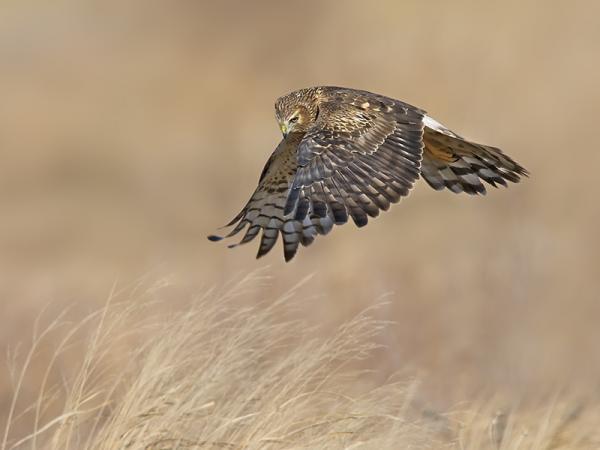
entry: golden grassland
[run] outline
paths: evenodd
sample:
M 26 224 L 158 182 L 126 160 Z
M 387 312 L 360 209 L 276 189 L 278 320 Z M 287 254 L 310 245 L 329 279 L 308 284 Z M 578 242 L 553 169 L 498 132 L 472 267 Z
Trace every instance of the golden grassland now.
M 282 448 L 462 448 L 466 449 L 569 448 L 594 448 L 600 441 L 597 411 L 581 400 L 568 402 L 554 397 L 539 410 L 499 409 L 493 400 L 460 406 L 442 413 L 423 407 L 419 399 L 419 383 L 415 378 L 393 377 L 382 384 L 367 383 L 368 371 L 356 369 L 356 364 L 367 361 L 378 346 L 373 339 L 390 324 L 372 319 L 371 313 L 383 304 L 375 305 L 322 337 L 297 316 L 306 301 L 298 296 L 309 280 L 304 280 L 287 293 L 246 306 L 240 305 L 240 299 L 266 281 L 257 272 L 242 278 L 220 293 L 212 291 L 193 301 L 188 308 L 165 316 L 152 313 L 157 294 L 166 286 L 154 286 L 111 293 L 106 305 L 74 325 L 57 318 L 36 332 L 33 343 L 21 365 L 11 366 L 14 395 L 1 448 L 98 449 L 142 448 L 146 449 L 215 448 L 273 449 Z M 29 372 L 34 371 L 33 362 L 48 339 L 57 342 L 37 387 L 39 396 L 29 407 L 19 408 L 19 398 Z M 84 345 L 84 358 L 60 384 L 52 385 L 50 374 L 63 364 L 64 355 L 86 328 L 89 332 Z M 15 442 L 8 439 L 12 428 L 23 421 L 33 424 L 33 431 Z M 49 414 L 49 409 L 59 402 L 59 413 Z
M 415 2 L 285 2 L 42 1 L 0 2 L 0 345 L 5 362 L 0 367 L 0 449 L 19 448 L 325 448 L 598 449 L 600 343 L 600 261 L 597 120 L 600 116 L 598 3 L 594 2 Z M 298 87 L 331 83 L 379 92 L 422 107 L 440 122 L 470 138 L 502 148 L 533 173 L 525 182 L 475 198 L 433 191 L 421 182 L 409 197 L 363 229 L 340 227 L 285 265 L 280 247 L 257 263 L 254 244 L 230 250 L 205 238 L 234 215 L 250 195 L 262 166 L 280 138 L 272 110 L 275 98 Z

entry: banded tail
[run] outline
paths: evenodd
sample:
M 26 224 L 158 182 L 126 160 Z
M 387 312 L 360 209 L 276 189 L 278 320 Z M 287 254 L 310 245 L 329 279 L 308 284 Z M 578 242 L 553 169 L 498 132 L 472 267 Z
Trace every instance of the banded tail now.
M 521 177 L 530 175 L 527 170 L 497 148 L 468 141 L 445 127 L 430 117 L 424 116 L 424 139 L 423 157 L 421 165 L 421 173 L 426 182 L 435 190 L 448 189 L 455 193 L 480 194 L 485 195 L 486 189 L 481 179 L 495 187 L 499 185 L 507 186 L 507 181 L 518 183 Z

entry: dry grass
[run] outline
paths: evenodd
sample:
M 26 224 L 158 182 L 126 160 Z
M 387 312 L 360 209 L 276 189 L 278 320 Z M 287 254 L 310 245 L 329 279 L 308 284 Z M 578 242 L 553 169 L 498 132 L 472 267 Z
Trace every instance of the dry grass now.
M 39 398 L 31 408 L 11 408 L 8 426 L 29 415 L 35 415 L 35 432 L 14 442 L 4 441 L 2 448 L 104 449 L 127 448 L 344 448 L 351 444 L 381 445 L 385 442 L 428 443 L 429 439 L 408 415 L 413 387 L 397 383 L 359 393 L 358 382 L 365 377 L 352 365 L 367 357 L 374 347 L 373 336 L 383 327 L 364 313 L 342 326 L 328 337 L 320 338 L 301 321 L 290 317 L 290 312 L 299 307 L 296 289 L 275 299 L 243 307 L 239 299 L 257 279 L 249 276 L 220 294 L 210 293 L 195 301 L 188 310 L 165 317 L 154 317 L 141 324 L 138 319 L 148 307 L 142 294 L 136 303 L 119 301 L 115 295 L 106 307 L 86 318 L 85 323 L 68 327 L 55 351 L 55 362 L 83 327 L 91 326 L 93 331 L 87 340 L 85 357 L 75 373 L 57 388 L 63 392 L 64 404 L 61 413 L 42 421 L 45 405 L 56 396 L 55 386 L 41 385 Z M 21 381 L 33 363 L 28 356 L 17 373 L 14 405 L 18 405 Z M 32 353 L 60 325 L 54 322 L 35 338 Z M 125 349 L 115 357 L 114 349 Z M 47 371 L 58 370 L 50 364 Z
M 220 370 L 232 372 L 239 366 L 298 392 L 311 392 L 297 381 L 302 368 L 291 365 L 292 359 L 307 361 L 313 385 L 325 375 L 311 355 L 337 335 L 339 327 L 368 310 L 375 322 L 355 330 L 361 347 L 373 345 L 369 357 L 334 372 L 327 381 L 343 397 L 297 398 L 279 421 L 268 415 L 277 409 L 264 397 L 265 410 L 224 433 L 233 444 L 256 436 L 281 438 L 297 429 L 291 425 L 319 416 L 325 422 L 338 413 L 390 414 L 403 420 L 377 420 L 378 431 L 360 439 L 404 439 L 415 447 L 449 445 L 459 448 L 487 448 L 503 436 L 500 448 L 595 448 L 590 433 L 599 416 L 600 314 L 598 266 L 600 214 L 596 122 L 600 115 L 598 2 L 507 1 L 491 4 L 466 0 L 439 2 L 381 0 L 371 5 L 361 1 L 279 2 L 129 0 L 109 1 L 0 1 L 0 350 L 9 363 L 0 367 L 0 424 L 11 423 L 6 442 L 14 443 L 52 424 L 37 436 L 37 447 L 48 446 L 52 436 L 90 447 L 105 434 L 155 406 L 138 389 L 149 388 L 150 354 L 165 352 L 154 369 L 170 374 L 163 383 L 199 391 L 162 408 L 164 425 L 194 408 L 216 402 L 202 411 L 207 421 L 239 417 L 243 405 L 223 396 L 227 388 L 251 398 L 246 376 L 223 380 L 216 398 L 201 398 L 204 392 L 184 371 L 200 371 L 201 360 L 186 352 L 204 340 L 204 350 L 244 332 L 245 315 L 224 332 L 208 323 L 209 332 L 184 333 L 183 316 L 221 315 L 211 301 L 190 306 L 189 299 L 257 269 L 253 245 L 231 251 L 207 241 L 206 236 L 237 212 L 252 190 L 264 162 L 280 137 L 271 111 L 275 97 L 301 86 L 333 84 L 362 88 L 400 98 L 428 110 L 433 117 L 466 136 L 504 149 L 533 173 L 531 179 L 478 199 L 437 192 L 420 183 L 407 199 L 362 230 L 346 225 L 302 251 L 292 264 L 284 264 L 280 247 L 265 258 L 271 280 L 239 296 L 235 303 L 262 318 L 276 302 L 278 310 L 262 333 L 289 349 L 251 363 L 240 355 L 219 362 Z M 142 275 L 141 287 L 161 283 L 162 289 L 116 294 L 117 304 L 104 310 L 107 292 Z M 303 445 L 339 430 L 357 431 L 368 419 L 326 425 L 301 437 Z M 147 427 L 170 431 L 173 438 L 216 439 L 199 430 L 155 425 L 159 418 L 151 416 Z M 273 301 L 308 275 L 313 276 L 290 302 Z M 186 351 L 169 353 L 158 341 L 181 345 Z M 256 351 L 250 343 L 236 341 L 235 351 Z M 30 348 L 35 349 L 22 377 L 19 370 Z M 383 296 L 388 300 L 377 309 L 368 309 Z M 19 391 L 16 409 L 10 414 L 14 392 Z M 163 336 L 169 324 L 177 336 Z M 256 346 L 268 338 L 255 334 Z M 388 387 L 390 376 L 401 383 Z
M 361 448 L 560 449 L 588 449 L 600 445 L 597 411 L 576 403 L 566 404 L 556 399 L 540 410 L 491 410 L 497 402 L 485 401 L 480 411 L 470 405 L 451 412 L 435 412 L 418 405 L 418 382 L 405 379 L 374 386 L 365 372 L 356 369 L 357 363 L 369 358 L 378 345 L 373 338 L 391 324 L 372 319 L 372 311 L 365 311 L 323 338 L 296 318 L 296 309 L 307 305 L 297 294 L 305 282 L 277 298 L 245 306 L 242 298 L 264 281 L 257 273 L 240 280 L 223 292 L 211 292 L 193 301 L 187 310 L 166 316 L 152 314 L 157 302 L 139 290 L 112 294 L 104 308 L 88 316 L 81 324 L 65 324 L 64 317 L 53 321 L 34 336 L 32 348 L 13 367 L 14 394 L 1 446 L 2 450 L 27 448 L 64 449 L 178 449 L 191 448 L 273 449 L 284 448 Z M 33 369 L 36 355 L 46 339 L 57 343 L 52 359 L 38 388 L 38 399 L 31 405 L 21 405 L 20 396 L 26 374 Z M 71 375 L 55 386 L 48 383 L 50 373 L 59 370 L 61 355 L 81 337 L 82 327 L 92 329 L 85 339 L 85 355 Z M 12 437 L 11 428 L 23 419 L 34 423 L 33 432 L 22 437 Z M 48 414 L 47 407 L 61 399 L 57 414 Z

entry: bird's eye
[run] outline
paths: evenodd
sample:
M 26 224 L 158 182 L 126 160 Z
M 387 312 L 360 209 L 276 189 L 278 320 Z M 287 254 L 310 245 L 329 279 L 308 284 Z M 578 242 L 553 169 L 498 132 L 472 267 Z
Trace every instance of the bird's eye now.
M 289 123 L 296 123 L 299 119 L 299 117 L 297 116 L 295 116 L 289 119 Z

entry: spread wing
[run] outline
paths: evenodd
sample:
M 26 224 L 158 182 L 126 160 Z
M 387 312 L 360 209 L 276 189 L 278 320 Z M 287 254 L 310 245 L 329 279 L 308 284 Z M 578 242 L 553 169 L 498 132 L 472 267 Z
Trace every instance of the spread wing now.
M 499 185 L 507 186 L 507 181 L 518 183 L 521 176 L 528 176 L 528 171 L 497 148 L 471 142 L 466 140 L 429 117 L 425 117 L 424 142 L 423 158 L 421 170 L 423 177 L 430 186 L 437 190 L 446 188 L 456 193 L 465 192 L 469 194 L 485 194 L 486 190 L 481 180 L 485 181 L 495 187 Z
M 283 212 L 284 208 L 297 166 L 296 153 L 299 140 L 293 136 L 282 141 L 268 160 L 262 172 L 258 186 L 243 210 L 225 227 L 234 226 L 230 233 L 222 237 L 214 235 L 209 236 L 209 240 L 216 241 L 236 235 L 248 227 L 240 242 L 230 245 L 230 248 L 250 242 L 262 232 L 257 258 L 267 253 L 275 244 L 280 233 L 284 235 L 284 240 L 289 240 L 289 236 L 293 236 L 296 240 L 295 248 L 300 241 L 303 245 L 309 245 L 314 239 L 317 232 L 309 219 L 299 222 L 285 216 Z
M 283 213 L 301 221 L 308 217 L 317 217 L 329 223 L 339 225 L 347 222 L 350 216 L 358 227 L 366 225 L 369 217 L 376 217 L 380 210 L 386 210 L 403 196 L 407 195 L 419 175 L 422 147 L 422 112 L 414 107 L 383 97 L 358 91 L 339 90 L 333 93 L 319 107 L 319 118 L 300 142 L 298 150 L 298 166 Z
M 422 146 L 422 112 L 403 103 L 375 95 L 340 91 L 319 106 L 319 117 L 306 135 L 291 134 L 281 142 L 265 166 L 258 187 L 245 207 L 228 225 L 235 228 L 224 237 L 231 237 L 248 227 L 241 241 L 231 247 L 249 242 L 262 232 L 257 258 L 272 250 L 280 233 L 283 240 L 285 261 L 292 259 L 300 245 L 309 246 L 318 234 L 325 235 L 336 225 L 345 224 L 350 216 L 358 227 L 366 225 L 369 217 L 374 217 L 407 194 L 419 175 Z M 213 235 L 208 238 L 215 241 L 223 238 Z

